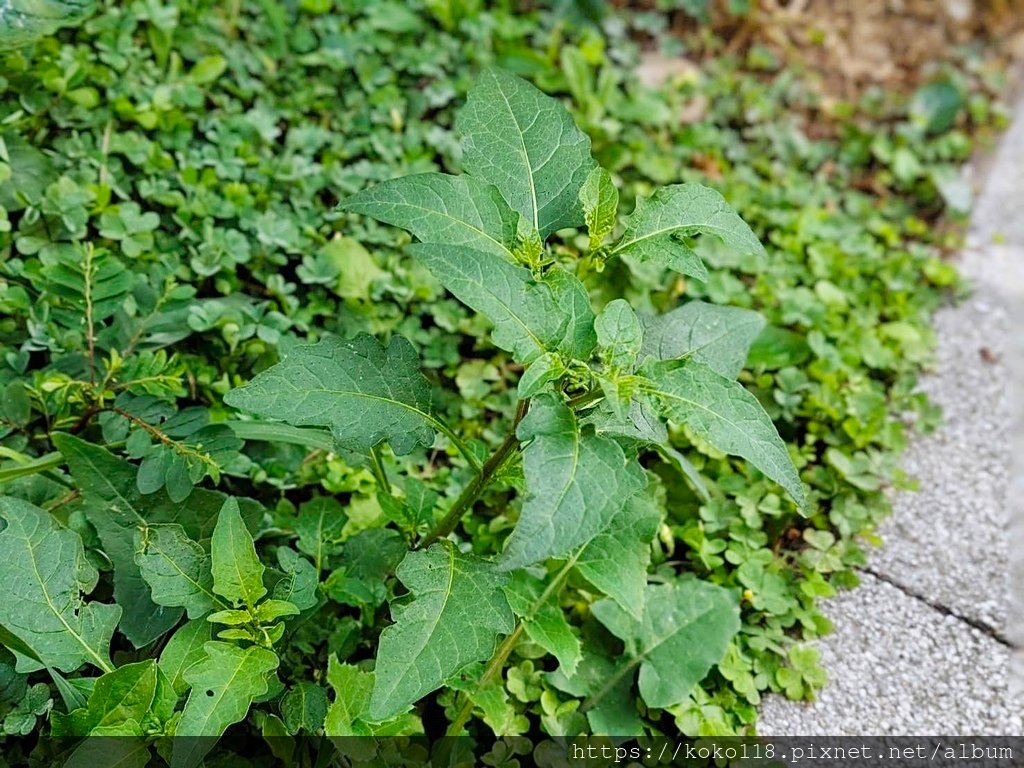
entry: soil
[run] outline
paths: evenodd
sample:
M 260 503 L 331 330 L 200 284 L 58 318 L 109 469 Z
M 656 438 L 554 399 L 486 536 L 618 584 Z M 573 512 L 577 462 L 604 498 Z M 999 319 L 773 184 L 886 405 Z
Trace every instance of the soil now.
M 873 85 L 906 93 L 935 75 L 942 63 L 967 46 L 984 47 L 985 57 L 1010 61 L 1024 59 L 1024 0 L 750 0 L 751 11 L 738 17 L 725 12 L 726 0 L 714 0 L 711 16 L 712 26 L 725 43 L 727 49 L 739 53 L 755 45 L 766 45 L 791 63 L 799 63 L 819 76 L 821 93 L 835 98 L 852 99 Z M 701 26 L 681 10 L 672 17 L 673 29 L 690 38 Z M 636 1 L 634 7 L 648 4 Z

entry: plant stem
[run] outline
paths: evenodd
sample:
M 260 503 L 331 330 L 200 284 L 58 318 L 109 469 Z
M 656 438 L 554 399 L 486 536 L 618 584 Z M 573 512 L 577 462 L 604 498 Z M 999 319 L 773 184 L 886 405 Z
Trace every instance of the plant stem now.
M 488 682 L 501 671 L 508 657 L 524 631 L 523 619 L 520 619 L 513 630 L 498 647 L 481 676 L 477 684 L 478 689 Z M 581 547 L 577 552 L 572 555 L 554 577 L 540 596 L 531 606 L 526 615 L 532 617 L 552 596 L 557 593 L 585 547 Z M 474 705 L 469 695 L 464 694 L 464 701 L 462 706 L 447 732 L 449 736 L 457 736 L 471 716 Z
M 417 548 L 422 549 L 451 533 L 465 514 L 490 483 L 494 476 L 517 446 L 516 428 L 526 413 L 529 401 L 520 399 L 510 432 L 501 444 L 482 466 L 474 479 L 469 483 L 437 526 L 422 540 Z
M 386 473 L 385 468 L 381 459 L 379 447 L 376 446 L 371 449 L 370 458 L 373 471 L 375 477 L 380 491 L 388 496 L 392 496 L 391 486 Z
M 479 461 L 476 457 L 470 450 L 467 444 L 450 428 L 445 424 L 439 420 L 435 420 L 433 425 L 448 438 L 459 452 L 476 472 L 480 473 L 483 469 Z

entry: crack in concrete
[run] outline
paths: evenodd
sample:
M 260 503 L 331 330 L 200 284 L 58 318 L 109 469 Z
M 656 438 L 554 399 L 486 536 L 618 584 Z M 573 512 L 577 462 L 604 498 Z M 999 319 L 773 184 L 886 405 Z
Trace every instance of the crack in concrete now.
M 894 578 L 867 566 L 862 566 L 858 570 L 892 586 L 911 598 L 921 603 L 940 614 L 950 617 L 974 629 L 1000 644 L 1013 650 L 1021 649 L 998 629 L 987 622 L 965 615 L 938 601 L 931 599 Z

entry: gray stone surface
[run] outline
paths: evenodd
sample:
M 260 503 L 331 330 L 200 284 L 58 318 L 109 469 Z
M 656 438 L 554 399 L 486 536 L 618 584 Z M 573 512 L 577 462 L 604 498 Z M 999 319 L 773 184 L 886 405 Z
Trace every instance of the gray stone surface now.
M 820 644 L 823 665 L 829 670 L 831 680 L 813 704 L 797 704 L 778 696 L 767 697 L 762 707 L 759 732 L 767 736 L 920 735 L 1002 735 L 1022 733 L 1021 708 L 1008 706 L 1007 679 L 1008 649 L 954 617 L 939 612 L 888 583 L 865 574 L 862 585 L 830 601 L 828 613 L 836 625 L 836 632 Z
M 814 704 L 801 704 L 770 696 L 762 710 L 760 732 L 771 735 L 817 735 L 1024 734 L 1023 656 L 1007 645 L 1024 645 L 1024 431 L 1024 100 L 991 163 L 973 215 L 968 243 L 957 265 L 974 286 L 969 300 L 941 311 L 934 318 L 939 341 L 935 368 L 921 386 L 944 409 L 945 421 L 937 433 L 917 439 L 902 460 L 905 470 L 920 481 L 920 492 L 894 494 L 894 516 L 880 528 L 885 547 L 871 556 L 870 569 L 882 578 L 865 574 L 862 587 L 837 597 L 825 607 L 837 630 L 819 644 L 832 681 Z

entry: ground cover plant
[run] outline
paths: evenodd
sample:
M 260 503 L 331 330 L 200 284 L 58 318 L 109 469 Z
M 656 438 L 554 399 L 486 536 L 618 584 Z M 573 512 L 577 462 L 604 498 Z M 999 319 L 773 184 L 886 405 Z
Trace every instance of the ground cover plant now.
M 254 755 L 262 735 L 278 760 L 312 765 L 312 746 L 287 737 L 463 732 L 475 737 L 750 732 L 763 691 L 809 697 L 824 680 L 813 651 L 799 642 L 827 630 L 816 600 L 854 582 L 862 535 L 880 518 L 910 412 L 925 427 L 935 416 L 912 387 L 931 345 L 926 316 L 956 279 L 928 244 L 943 206 L 965 204 L 952 170 L 972 146 L 962 127 L 992 120 L 976 72 L 952 70 L 892 113 L 881 99 L 830 107 L 840 139 L 810 139 L 798 115 L 825 109 L 764 52 L 720 61 L 657 92 L 639 88 L 627 73 L 635 52 L 612 16 L 599 28 L 565 13 L 439 4 L 173 4 L 107 4 L 81 24 L 2 54 L 0 301 L 3 562 L 59 566 L 43 579 L 12 569 L 36 604 L 4 603 L 0 624 L 4 758 L 12 763 L 112 748 L 82 735 L 124 733 L 125 764 L 161 759 L 194 765 L 213 742 L 168 742 L 169 733 L 227 734 L 206 762 Z M 563 95 L 574 115 L 506 70 Z M 525 743 L 497 746 L 487 758 L 501 763 Z M 662 656 L 663 618 L 680 620 Z

